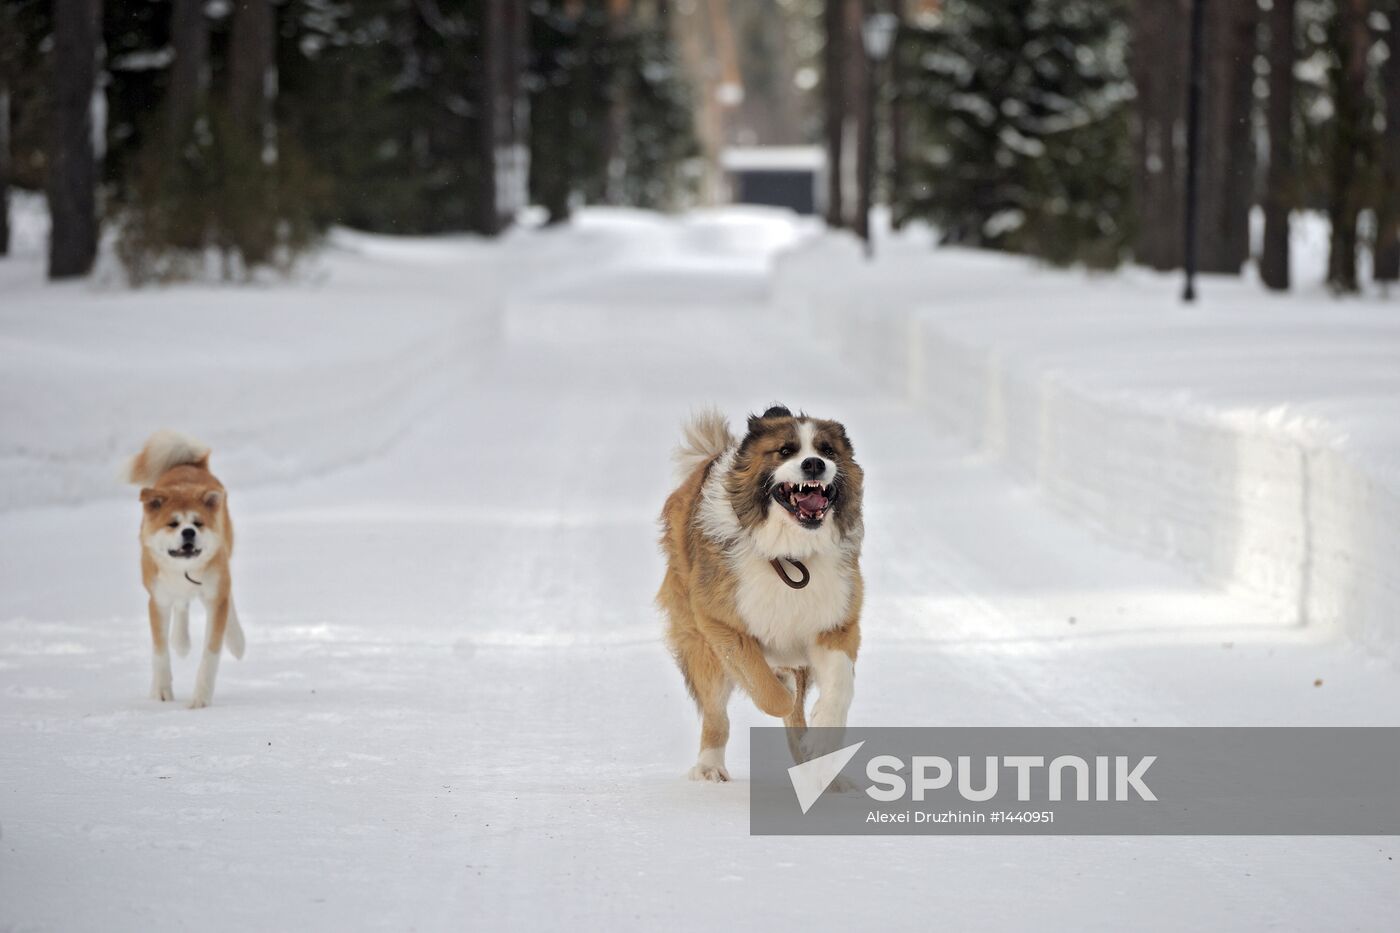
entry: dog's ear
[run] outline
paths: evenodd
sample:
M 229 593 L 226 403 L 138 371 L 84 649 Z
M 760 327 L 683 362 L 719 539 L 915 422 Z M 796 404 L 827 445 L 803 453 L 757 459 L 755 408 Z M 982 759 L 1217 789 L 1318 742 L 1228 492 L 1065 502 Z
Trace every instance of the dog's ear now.
M 148 510 L 152 512 L 158 511 L 164 503 L 164 498 L 158 491 L 152 488 L 143 488 L 140 492 L 140 499 L 145 505 Z
M 747 428 L 750 433 L 754 432 L 759 426 L 762 421 L 769 418 L 782 417 L 791 417 L 791 412 L 786 406 L 779 404 L 775 404 L 771 406 L 760 415 L 751 415 L 748 419 Z
M 217 509 L 223 500 L 223 494 L 221 491 L 212 489 L 205 492 L 202 497 L 202 502 L 204 506 L 210 509 Z

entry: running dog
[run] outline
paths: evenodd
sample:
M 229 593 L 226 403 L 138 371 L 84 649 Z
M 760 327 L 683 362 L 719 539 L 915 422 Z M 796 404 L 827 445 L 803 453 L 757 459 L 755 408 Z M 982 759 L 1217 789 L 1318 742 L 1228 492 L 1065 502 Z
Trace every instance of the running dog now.
M 737 440 L 718 411 L 692 418 L 676 456 L 683 480 L 666 501 L 661 519 L 667 571 L 656 601 L 668 618 L 668 641 L 702 717 L 699 758 L 689 774 L 693 780 L 728 781 L 724 758 L 729 729 L 727 705 L 733 686 L 740 685 L 764 712 L 784 720 L 796 758 L 816 754 L 803 746 L 806 688 L 814 681 L 820 695 L 812 708 L 811 726 L 844 728 L 852 696 L 863 588 L 858 562 L 863 534 L 862 512 L 863 475 L 843 425 L 774 407 L 748 419 L 745 437 Z
M 212 699 L 222 649 L 226 643 L 234 657 L 242 658 L 246 642 L 232 602 L 230 569 L 233 535 L 225 488 L 208 469 L 209 448 L 173 431 L 161 431 L 152 436 L 128 467 L 128 480 L 139 486 L 144 515 L 140 532 L 142 581 L 149 595 L 148 608 L 153 647 L 152 697 L 162 701 L 174 700 L 169 649 L 172 645 L 182 658 L 189 652 L 189 605 L 196 598 L 203 603 L 208 618 L 204 650 L 189 708 L 207 707 Z

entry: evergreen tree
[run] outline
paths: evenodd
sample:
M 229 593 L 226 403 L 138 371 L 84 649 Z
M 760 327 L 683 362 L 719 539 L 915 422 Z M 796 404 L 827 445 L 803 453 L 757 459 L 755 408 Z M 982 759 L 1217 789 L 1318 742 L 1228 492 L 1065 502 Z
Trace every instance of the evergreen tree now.
M 1126 8 L 1120 0 L 947 0 L 938 26 L 910 31 L 906 88 L 912 155 L 909 215 L 926 217 L 940 229 L 944 241 L 1030 253 L 1058 263 L 1083 262 L 1107 267 L 1118 263 L 1128 238 L 1131 173 L 1126 102 L 1132 97 L 1126 62 Z
M 530 190 L 533 201 L 547 208 L 549 223 L 567 219 L 573 203 L 617 203 L 650 208 L 672 207 L 685 191 L 684 164 L 696 151 L 686 87 L 677 64 L 666 3 L 637 4 L 620 24 L 603 0 L 538 0 L 531 6 L 531 59 L 527 83 L 530 99 Z M 615 151 L 605 127 L 618 122 L 621 131 Z
M 97 58 L 100 42 L 99 5 L 90 0 L 56 0 L 54 7 L 54 26 L 51 80 L 52 88 L 46 187 L 52 225 L 49 252 L 49 278 L 58 279 L 87 275 L 94 263 L 98 246 L 97 185 L 98 162 L 94 142 L 92 99 L 96 85 Z
M 1400 2 L 1391 0 L 1386 33 L 1387 57 L 1381 73 L 1384 102 L 1385 126 L 1379 147 L 1379 159 L 1381 175 L 1380 208 L 1377 213 L 1377 233 L 1375 253 L 1375 279 L 1384 282 L 1400 282 Z
M 1296 57 L 1296 13 L 1294 0 L 1274 0 L 1269 19 L 1269 97 L 1267 115 L 1269 146 L 1268 168 L 1264 200 L 1265 230 L 1260 265 L 1261 279 L 1271 290 L 1287 290 L 1290 286 L 1290 217 L 1294 194 L 1294 69 Z
M 646 209 L 668 209 L 676 207 L 692 188 L 685 168 L 698 153 L 687 85 L 683 77 L 672 37 L 668 6 L 658 3 L 654 13 L 639 20 L 630 44 L 623 77 L 627 107 L 620 155 L 622 164 L 620 194 L 622 203 Z

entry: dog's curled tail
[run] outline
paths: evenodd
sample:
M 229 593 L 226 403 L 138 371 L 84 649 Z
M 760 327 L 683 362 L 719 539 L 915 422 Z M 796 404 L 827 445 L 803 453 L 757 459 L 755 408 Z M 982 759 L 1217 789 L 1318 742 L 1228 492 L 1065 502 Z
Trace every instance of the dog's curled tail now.
M 682 476 L 686 476 L 718 457 L 735 442 L 724 415 L 717 408 L 708 408 L 695 413 L 683 427 L 684 439 L 674 452 L 674 460 Z
M 182 465 L 192 465 L 207 469 L 210 450 L 207 446 L 175 431 L 166 429 L 158 431 L 150 437 L 141 452 L 129 461 L 126 471 L 127 481 L 136 485 L 149 486 L 154 485 L 161 475 L 171 468 Z

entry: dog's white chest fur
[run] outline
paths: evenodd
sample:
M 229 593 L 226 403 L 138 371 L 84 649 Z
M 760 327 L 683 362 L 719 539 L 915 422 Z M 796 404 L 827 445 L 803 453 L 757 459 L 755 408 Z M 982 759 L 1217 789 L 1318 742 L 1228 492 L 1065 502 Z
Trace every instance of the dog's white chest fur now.
M 187 571 L 183 568 L 160 565 L 152 591 L 158 605 L 166 607 L 176 607 L 188 605 L 195 598 L 206 602 L 218 588 L 219 574 L 202 567 L 194 571 Z
M 809 650 L 820 633 L 839 627 L 848 619 L 854 586 L 854 571 L 850 557 L 859 550 L 859 532 L 843 543 L 830 519 L 818 530 L 803 529 L 779 509 L 770 505 L 768 517 L 750 533 L 742 530 L 723 486 L 723 478 L 732 464 L 734 453 L 732 447 L 716 463 L 703 488 L 698 520 L 701 531 L 715 540 L 727 542 L 729 564 L 736 580 L 735 609 L 748 630 L 763 646 L 768 661 L 775 666 L 806 666 L 809 662 Z M 780 579 L 770 562 L 775 556 L 800 560 L 807 568 L 811 577 L 807 586 L 796 590 Z M 789 563 L 784 567 L 794 580 L 801 576 Z
M 808 650 L 820 633 L 838 627 L 846 620 L 852 595 L 852 575 L 848 564 L 837 555 L 817 554 L 802 559 L 810 575 L 809 585 L 801 589 L 792 588 L 780 578 L 766 557 L 751 554 L 736 560 L 736 607 L 749 632 L 763 645 L 768 661 L 779 666 L 801 666 L 808 663 Z M 792 566 L 785 563 L 785 571 L 796 580 L 800 575 Z

